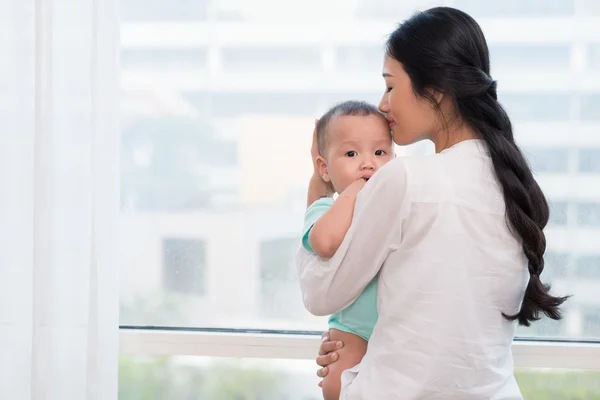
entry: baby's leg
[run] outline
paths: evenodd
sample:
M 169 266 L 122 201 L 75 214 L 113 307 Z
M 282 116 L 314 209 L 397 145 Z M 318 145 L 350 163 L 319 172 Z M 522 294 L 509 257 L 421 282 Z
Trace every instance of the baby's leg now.
M 351 333 L 342 331 L 335 329 L 330 329 L 330 341 L 343 341 L 344 347 L 337 351 L 339 357 L 338 360 L 328 366 L 329 371 L 323 380 L 322 385 L 324 400 L 339 400 L 341 385 L 341 376 L 343 371 L 351 368 L 360 363 L 367 350 L 367 341 L 360 337 Z

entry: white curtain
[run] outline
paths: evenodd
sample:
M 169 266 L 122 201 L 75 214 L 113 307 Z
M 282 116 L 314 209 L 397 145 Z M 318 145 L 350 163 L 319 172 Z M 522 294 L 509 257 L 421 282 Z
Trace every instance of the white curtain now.
M 118 298 L 115 235 L 118 206 L 118 32 L 117 0 L 0 0 L 0 400 L 54 400 L 117 399 L 118 332 Z

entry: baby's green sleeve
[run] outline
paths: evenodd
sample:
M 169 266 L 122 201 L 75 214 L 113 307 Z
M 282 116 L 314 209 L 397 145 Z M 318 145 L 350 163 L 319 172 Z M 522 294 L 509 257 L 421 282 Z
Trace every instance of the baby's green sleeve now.
M 303 246 L 308 252 L 315 253 L 309 243 L 309 235 L 312 228 L 314 224 L 332 205 L 334 201 L 333 198 L 326 197 L 318 200 L 311 204 L 307 209 L 305 213 L 303 234 L 302 241 Z

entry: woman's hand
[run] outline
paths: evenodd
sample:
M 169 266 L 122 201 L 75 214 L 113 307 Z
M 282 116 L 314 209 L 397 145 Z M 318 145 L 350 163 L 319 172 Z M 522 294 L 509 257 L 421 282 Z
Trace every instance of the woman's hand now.
M 343 343 L 340 341 L 329 341 L 329 332 L 324 332 L 321 337 L 322 341 L 319 350 L 319 355 L 316 359 L 317 364 L 322 367 L 317 371 L 317 375 L 323 379 L 329 372 L 328 366 L 338 360 L 339 356 L 337 351 L 343 347 Z M 319 382 L 319 386 L 321 386 L 323 382 Z

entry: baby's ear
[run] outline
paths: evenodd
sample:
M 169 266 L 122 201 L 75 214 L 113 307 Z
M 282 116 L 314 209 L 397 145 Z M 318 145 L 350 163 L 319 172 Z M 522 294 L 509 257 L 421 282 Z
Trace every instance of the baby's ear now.
M 321 177 L 325 182 L 329 183 L 331 180 L 329 176 L 328 169 L 326 161 L 322 156 L 318 156 L 316 160 L 318 170 Z

